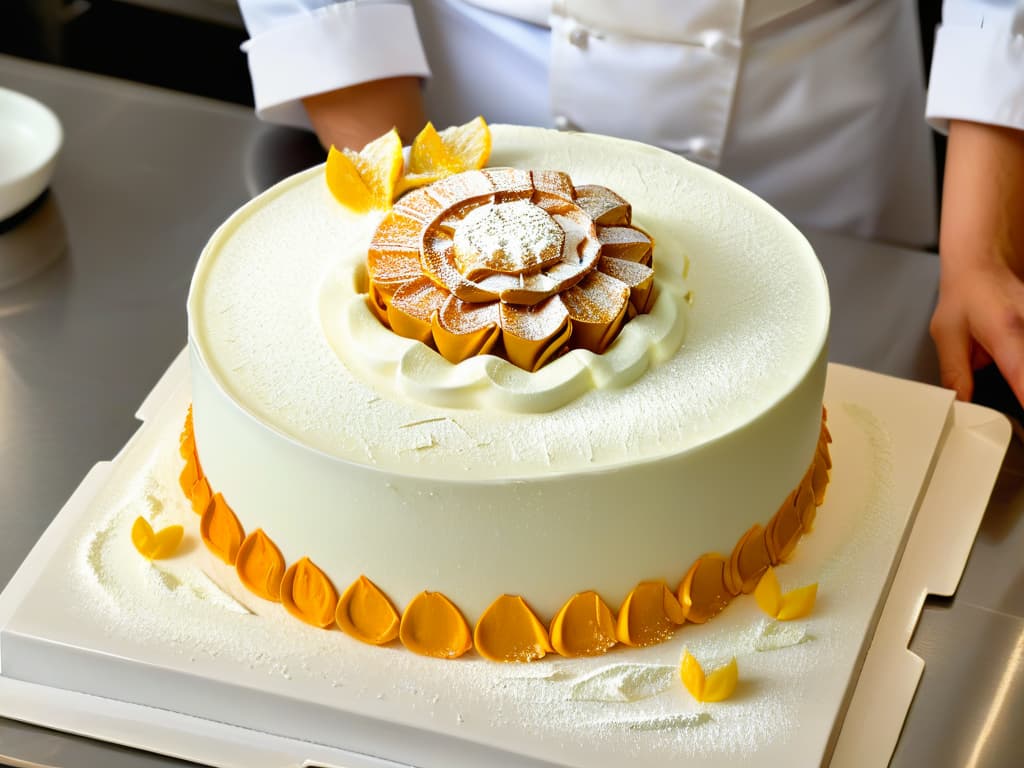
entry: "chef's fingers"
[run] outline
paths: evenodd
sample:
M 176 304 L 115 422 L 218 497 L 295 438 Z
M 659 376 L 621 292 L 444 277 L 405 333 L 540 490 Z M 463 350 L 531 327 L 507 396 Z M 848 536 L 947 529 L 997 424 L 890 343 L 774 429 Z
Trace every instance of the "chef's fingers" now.
M 978 328 L 978 341 L 988 351 L 1003 377 L 1014 393 L 1020 403 L 1024 404 L 1024 302 L 1012 301 L 1005 304 L 995 306 Z
M 936 347 L 939 360 L 940 378 L 943 386 L 955 390 L 959 400 L 969 401 L 973 392 L 973 376 L 971 364 L 972 352 L 972 341 L 966 319 L 962 314 L 949 312 L 941 300 L 931 319 L 930 332 Z

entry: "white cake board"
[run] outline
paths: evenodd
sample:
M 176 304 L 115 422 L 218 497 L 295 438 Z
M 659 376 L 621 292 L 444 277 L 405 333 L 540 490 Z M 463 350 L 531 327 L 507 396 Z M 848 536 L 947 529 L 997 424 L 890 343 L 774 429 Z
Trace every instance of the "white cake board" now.
M 1004 416 L 979 406 L 955 403 L 949 391 L 831 364 L 826 393 L 835 464 L 829 493 L 813 531 L 778 573 L 784 589 L 819 581 L 819 607 L 808 619 L 779 625 L 760 614 L 752 597 L 742 597 L 706 626 L 686 625 L 670 642 L 648 649 L 618 649 L 598 659 L 548 659 L 529 665 L 498 665 L 475 658 L 446 662 L 418 657 L 401 649 L 364 646 L 339 633 L 311 629 L 240 589 L 233 600 L 204 575 L 218 567 L 196 541 L 195 520 L 176 491 L 176 440 L 189 398 L 187 362 L 182 354 L 138 410 L 143 425 L 113 461 L 96 465 L 53 522 L 0 597 L 0 716 L 217 766 L 254 768 L 302 765 L 373 768 L 398 764 L 427 768 L 481 766 L 661 766 L 671 761 L 698 766 L 775 765 L 882 766 L 891 755 L 924 665 L 907 647 L 926 594 L 952 594 L 958 582 L 1009 441 L 1010 427 Z M 742 679 L 735 698 L 715 705 L 694 703 L 673 674 L 685 647 L 709 666 L 736 655 Z M 179 518 L 189 526 L 183 552 L 156 569 L 130 550 L 129 523 L 147 510 L 166 523 Z M 637 688 L 616 686 L 625 670 L 638 674 L 651 697 L 612 702 Z

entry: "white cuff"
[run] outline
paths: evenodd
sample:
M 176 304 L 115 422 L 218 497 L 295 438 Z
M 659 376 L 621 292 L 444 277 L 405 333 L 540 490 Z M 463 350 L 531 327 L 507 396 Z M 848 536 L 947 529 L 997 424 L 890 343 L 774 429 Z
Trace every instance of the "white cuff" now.
M 401 76 L 429 77 L 430 71 L 416 26 L 412 9 L 408 4 L 385 2 L 340 2 L 293 18 L 243 43 L 243 50 L 247 53 L 257 115 L 266 121 L 307 128 L 311 124 L 300 99 L 308 96 L 379 79 Z
M 931 126 L 942 133 L 947 133 L 950 119 L 957 119 L 1004 126 L 1024 130 L 1024 35 L 1012 32 L 1008 27 L 979 27 L 945 24 L 939 28 L 935 41 L 925 117 Z

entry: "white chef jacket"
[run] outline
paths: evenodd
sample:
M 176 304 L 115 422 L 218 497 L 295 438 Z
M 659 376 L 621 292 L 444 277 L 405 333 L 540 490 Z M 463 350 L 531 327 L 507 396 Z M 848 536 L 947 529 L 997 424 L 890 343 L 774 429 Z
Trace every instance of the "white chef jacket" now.
M 490 122 L 510 122 L 589 131 L 637 139 L 675 151 L 716 169 L 759 194 L 800 225 L 912 244 L 929 244 L 936 240 L 935 182 L 930 139 L 924 119 L 925 97 L 915 0 L 510 0 L 239 0 L 251 39 L 246 44 L 258 115 L 271 121 L 308 127 L 301 97 L 379 78 L 412 75 L 425 78 L 428 116 L 439 126 L 461 123 L 480 113 Z M 1018 0 L 947 0 L 936 44 L 927 116 L 941 130 L 951 117 L 1024 127 L 1024 69 Z

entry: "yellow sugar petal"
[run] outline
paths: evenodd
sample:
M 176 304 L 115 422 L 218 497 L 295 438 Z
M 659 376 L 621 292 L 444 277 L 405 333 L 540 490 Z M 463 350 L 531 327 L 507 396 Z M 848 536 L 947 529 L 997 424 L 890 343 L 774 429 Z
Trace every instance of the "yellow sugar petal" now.
M 781 604 L 776 617 L 780 622 L 805 617 L 812 611 L 816 600 L 817 582 L 791 591 L 781 598 Z
M 716 702 L 721 701 L 731 696 L 736 687 L 738 679 L 738 669 L 735 657 L 733 657 L 729 663 L 706 676 L 702 702 Z
M 184 530 L 182 525 L 172 525 L 164 528 L 157 532 L 155 536 L 155 545 L 150 559 L 164 559 L 173 555 L 182 541 Z
M 403 164 L 403 154 L 402 143 L 397 131 L 393 129 L 369 143 L 357 154 L 348 150 L 344 151 L 354 163 L 362 180 L 370 191 L 372 207 L 380 209 L 390 208 L 395 191 L 396 184 L 402 172 Z
M 769 566 L 764 573 L 754 591 L 754 595 L 757 603 L 764 612 L 773 618 L 777 617 L 782 604 L 781 591 L 774 569 Z
M 414 174 L 427 174 L 441 172 L 455 173 L 462 170 L 458 158 L 451 154 L 433 124 L 428 122 L 414 140 L 410 150 L 409 173 Z
M 396 199 L 400 197 L 407 192 L 420 187 L 425 186 L 449 175 L 448 171 L 438 170 L 431 170 L 420 173 L 413 173 L 403 174 L 396 183 L 394 194 Z
M 132 543 L 140 554 L 148 559 L 152 559 L 152 553 L 155 547 L 155 534 L 150 524 L 143 517 L 139 516 L 134 522 L 131 532 Z
M 489 127 L 481 115 L 464 124 L 448 128 L 440 132 L 439 136 L 449 154 L 457 160 L 460 166 L 459 171 L 483 168 L 490 155 L 492 143 Z
M 680 667 L 680 677 L 685 687 L 694 698 L 699 701 L 703 701 L 705 685 L 705 675 L 703 670 L 696 658 L 687 650 L 684 654 Z
M 183 538 L 183 527 L 179 525 L 168 526 L 155 533 L 153 527 L 140 515 L 134 522 L 131 533 L 132 542 L 138 552 L 149 560 L 162 559 L 172 556 Z
M 373 208 L 373 194 L 362 178 L 355 162 L 349 154 L 331 146 L 329 150 L 325 168 L 325 177 L 328 188 L 339 203 L 355 213 L 365 213 Z

